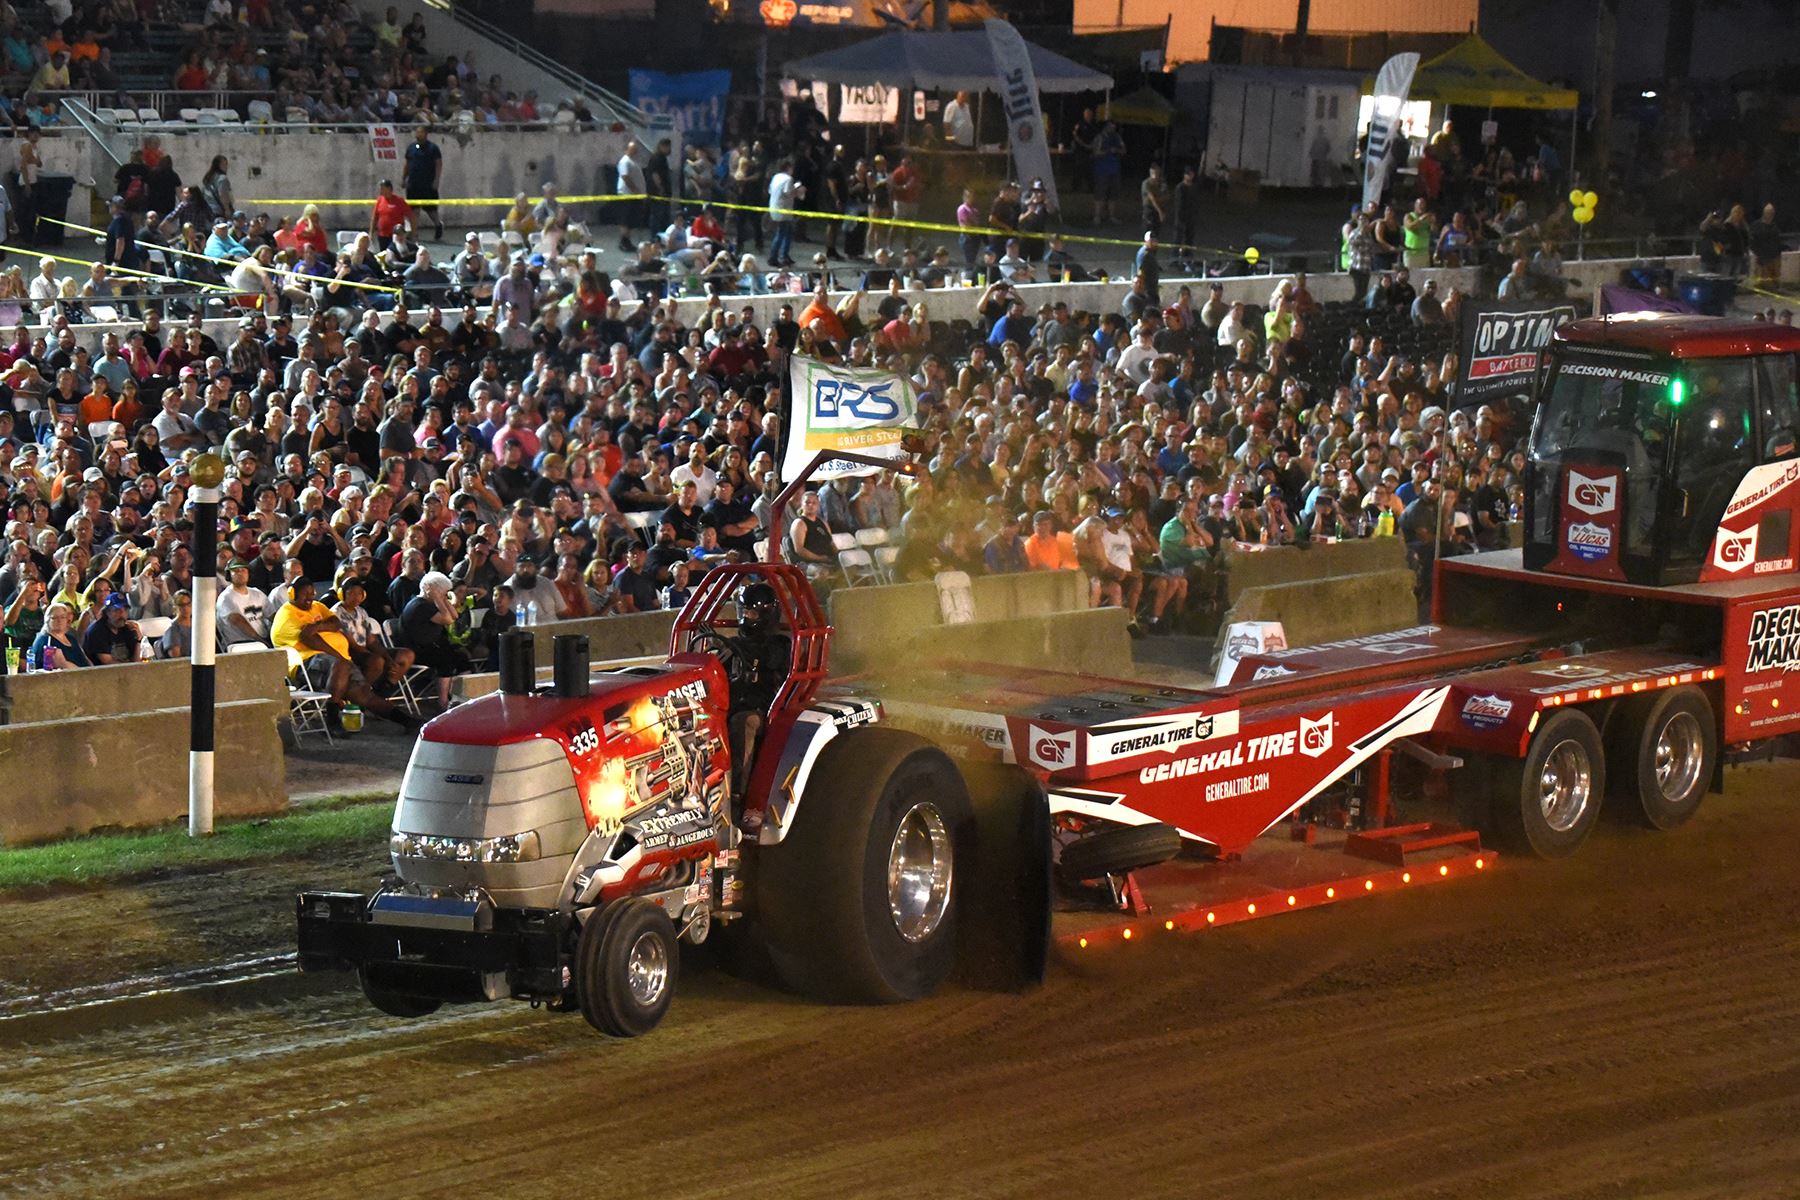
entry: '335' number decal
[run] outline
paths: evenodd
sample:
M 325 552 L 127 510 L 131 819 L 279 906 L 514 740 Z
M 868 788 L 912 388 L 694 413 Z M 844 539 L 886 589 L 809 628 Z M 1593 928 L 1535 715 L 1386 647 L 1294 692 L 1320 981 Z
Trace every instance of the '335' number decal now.
M 572 753 L 579 756 L 585 756 L 593 753 L 599 748 L 600 740 L 594 727 L 589 722 L 583 721 L 567 728 L 569 749 Z

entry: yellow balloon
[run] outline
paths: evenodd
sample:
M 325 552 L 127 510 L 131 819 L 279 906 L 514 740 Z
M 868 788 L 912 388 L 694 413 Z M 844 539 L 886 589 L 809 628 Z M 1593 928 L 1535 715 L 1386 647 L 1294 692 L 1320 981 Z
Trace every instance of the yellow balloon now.
M 1590 191 L 1585 193 L 1582 199 L 1582 205 L 1592 211 L 1597 207 L 1598 197 L 1596 193 Z
M 1574 220 L 1581 225 L 1585 225 L 1593 220 L 1595 215 L 1594 209 L 1584 206 L 1575 209 L 1572 215 Z
M 1573 207 L 1582 207 L 1585 197 L 1583 191 L 1578 188 L 1571 191 L 1568 196 L 1569 202 Z
M 1254 247 L 1249 247 L 1244 252 L 1243 257 L 1248 263 L 1253 264 L 1257 263 L 1260 258 L 1260 253 L 1258 249 Z

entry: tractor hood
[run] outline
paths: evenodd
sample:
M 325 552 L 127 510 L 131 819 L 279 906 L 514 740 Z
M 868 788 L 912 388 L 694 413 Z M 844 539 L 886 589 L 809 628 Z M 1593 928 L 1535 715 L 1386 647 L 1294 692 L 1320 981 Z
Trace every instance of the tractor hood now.
M 562 901 L 565 883 L 591 834 L 607 840 L 631 820 L 670 808 L 699 807 L 718 799 L 729 771 L 725 718 L 726 682 L 717 662 L 706 656 L 685 656 L 665 667 L 594 673 L 587 696 L 493 694 L 458 707 L 426 725 L 409 764 L 394 820 L 393 855 L 396 872 L 407 882 L 432 887 L 484 888 L 502 905 L 553 907 Z

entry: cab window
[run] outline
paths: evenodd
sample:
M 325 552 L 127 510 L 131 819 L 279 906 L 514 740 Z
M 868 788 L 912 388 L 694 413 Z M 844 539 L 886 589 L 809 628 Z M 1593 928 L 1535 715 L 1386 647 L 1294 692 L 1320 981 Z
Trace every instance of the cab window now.
M 1800 451 L 1800 394 L 1797 390 L 1795 356 L 1791 354 L 1759 356 L 1755 361 L 1762 461 L 1771 461 L 1793 456 Z
M 1747 359 L 1697 360 L 1686 369 L 1682 382 L 1685 395 L 1678 420 L 1675 481 L 1680 504 L 1670 528 L 1673 557 L 1695 559 L 1705 556 L 1726 508 L 1746 472 L 1758 459 L 1751 410 L 1755 392 L 1753 360 Z

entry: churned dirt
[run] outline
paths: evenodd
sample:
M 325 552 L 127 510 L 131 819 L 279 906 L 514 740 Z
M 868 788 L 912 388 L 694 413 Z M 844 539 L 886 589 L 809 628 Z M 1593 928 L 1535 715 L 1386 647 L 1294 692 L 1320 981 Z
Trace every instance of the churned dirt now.
M 1238 926 L 1060 957 L 1045 987 L 1020 996 L 954 990 L 923 1004 L 882 1010 L 822 1008 L 707 969 L 690 970 L 664 1027 L 637 1042 L 603 1041 L 576 1018 L 505 1004 L 456 1009 L 413 1023 L 375 1015 L 352 992 L 290 996 L 15 1044 L 0 1056 L 0 1196 L 277 1196 L 645 1194 L 680 1197 L 1371 1197 L 1794 1197 L 1800 1189 L 1800 764 L 1741 768 L 1687 829 L 1663 836 L 1606 827 L 1568 863 L 1505 861 L 1483 877 Z M 232 953 L 286 948 L 290 878 L 264 869 L 77 896 L 0 901 L 0 974 L 20 988 L 19 956 L 51 955 L 59 979 L 82 957 L 96 973 L 155 956 L 108 944 L 127 927 L 162 929 L 161 956 L 216 941 Z M 370 858 L 313 865 L 345 884 L 380 866 Z

